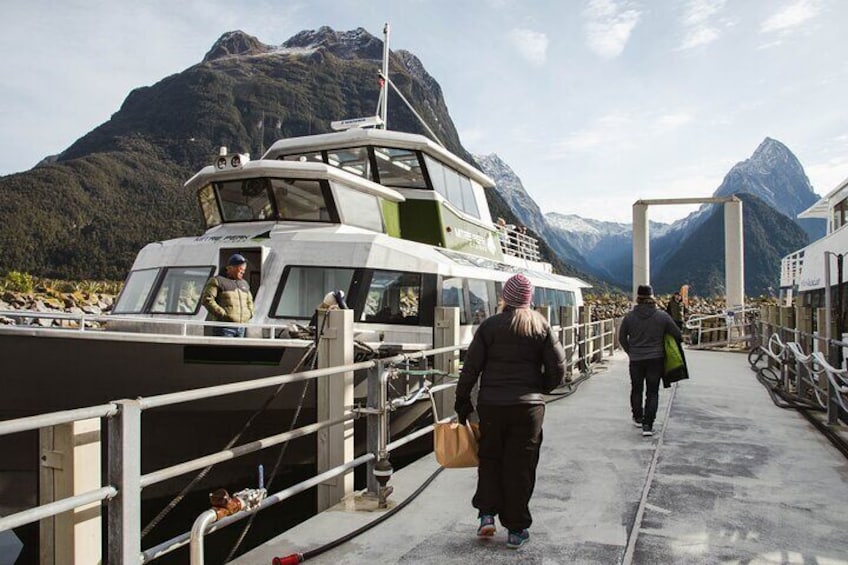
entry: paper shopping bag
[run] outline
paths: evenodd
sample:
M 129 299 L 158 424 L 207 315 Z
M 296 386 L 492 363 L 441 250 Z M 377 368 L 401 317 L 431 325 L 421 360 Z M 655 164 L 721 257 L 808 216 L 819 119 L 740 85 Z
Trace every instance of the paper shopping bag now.
M 479 464 L 478 449 L 479 428 L 477 424 L 469 423 L 465 425 L 454 422 L 437 423 L 434 426 L 434 451 L 436 455 L 437 462 L 444 467 L 451 468 L 475 467 Z

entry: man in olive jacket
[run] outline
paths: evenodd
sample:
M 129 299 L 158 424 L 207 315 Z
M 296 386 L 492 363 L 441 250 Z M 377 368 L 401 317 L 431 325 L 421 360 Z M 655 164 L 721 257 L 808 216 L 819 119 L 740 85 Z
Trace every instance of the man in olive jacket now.
M 202 292 L 201 301 L 209 313 L 208 319 L 218 321 L 241 323 L 249 321 L 254 313 L 254 305 L 249 285 L 244 279 L 244 275 L 247 265 L 247 260 L 240 254 L 233 254 L 229 259 L 225 269 L 225 274 L 212 277 L 208 280 Z M 214 336 L 235 337 L 244 337 L 247 329 L 243 327 L 223 327 L 215 326 L 212 331 Z
M 631 392 L 630 401 L 634 425 L 642 428 L 642 436 L 649 437 L 653 435 L 653 426 L 658 406 L 659 385 L 664 371 L 664 335 L 669 333 L 679 342 L 681 338 L 681 332 L 677 325 L 666 312 L 657 308 L 652 289 L 649 285 L 640 285 L 637 291 L 637 304 L 623 319 L 619 332 L 619 342 L 630 358 L 629 368 L 631 383 Z M 643 389 L 646 393 L 643 407 Z

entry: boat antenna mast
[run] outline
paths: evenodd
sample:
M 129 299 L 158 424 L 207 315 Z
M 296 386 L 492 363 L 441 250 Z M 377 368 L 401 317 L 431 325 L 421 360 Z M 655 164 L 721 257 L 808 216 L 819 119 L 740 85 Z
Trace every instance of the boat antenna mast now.
M 390 79 L 388 75 L 389 63 L 389 47 L 390 25 L 386 23 L 383 30 L 384 39 L 382 69 L 379 74 L 379 81 L 381 89 L 378 101 L 378 105 L 377 114 L 382 124 L 377 126 L 387 130 L 388 86 L 391 87 L 431 136 L 440 146 L 445 147 L 438 137 Z

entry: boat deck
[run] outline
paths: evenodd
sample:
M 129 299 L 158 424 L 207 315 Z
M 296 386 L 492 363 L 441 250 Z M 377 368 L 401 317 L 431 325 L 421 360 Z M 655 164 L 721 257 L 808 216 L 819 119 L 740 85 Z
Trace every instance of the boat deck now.
M 848 460 L 797 412 L 776 407 L 740 353 L 688 351 L 691 379 L 672 389 L 662 389 L 654 438 L 643 438 L 630 421 L 627 357 L 619 351 L 573 395 L 548 405 L 545 434 L 531 509 L 534 517 L 530 542 L 515 552 L 505 548 L 506 532 L 501 526 L 493 540 L 476 539 L 476 512 L 470 505 L 476 482 L 476 469 L 445 469 L 418 497 L 392 517 L 350 541 L 307 560 L 315 564 L 406 563 L 491 563 L 707 564 L 730 563 L 763 564 L 848 564 Z M 360 511 L 352 501 L 338 505 L 231 562 L 239 565 L 272 563 L 272 558 L 315 549 L 380 516 L 380 512 Z M 431 454 L 395 474 L 391 483 L 396 489 L 390 500 L 400 502 L 439 468 Z

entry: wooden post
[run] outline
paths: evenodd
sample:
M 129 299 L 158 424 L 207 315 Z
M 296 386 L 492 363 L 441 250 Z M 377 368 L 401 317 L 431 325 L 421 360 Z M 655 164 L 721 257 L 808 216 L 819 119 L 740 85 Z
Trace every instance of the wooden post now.
M 575 344 L 575 331 L 573 327 L 575 323 L 575 307 L 560 307 L 561 333 L 560 339 L 564 349 L 566 362 L 566 373 L 570 376 L 573 372 L 573 363 Z
M 438 348 L 459 345 L 460 341 L 460 312 L 458 307 L 437 307 L 435 311 L 434 326 L 434 340 L 433 347 Z M 458 374 L 459 351 L 435 355 L 433 362 L 434 369 L 447 373 Z M 450 388 L 439 392 L 435 402 L 440 419 L 454 412 L 455 394 L 455 388 Z M 433 384 L 440 384 L 453 380 L 449 376 L 438 380 L 433 379 Z
M 101 451 L 100 418 L 93 418 L 41 429 L 39 433 L 40 450 L 39 503 L 44 504 L 101 488 Z M 40 521 L 40 565 L 78 565 L 102 562 L 101 549 L 102 540 L 100 503 L 96 502 Z
M 323 368 L 353 364 L 353 310 L 339 310 L 326 311 L 327 320 L 318 345 L 318 367 Z M 339 418 L 350 413 L 353 406 L 353 371 L 317 378 L 317 421 Z M 352 460 L 354 456 L 354 439 L 353 420 L 320 430 L 317 435 L 317 473 L 321 473 Z M 353 472 L 349 471 L 343 475 L 325 481 L 317 487 L 317 508 L 319 512 L 333 506 L 353 491 Z M 319 312 L 318 328 L 323 327 Z

